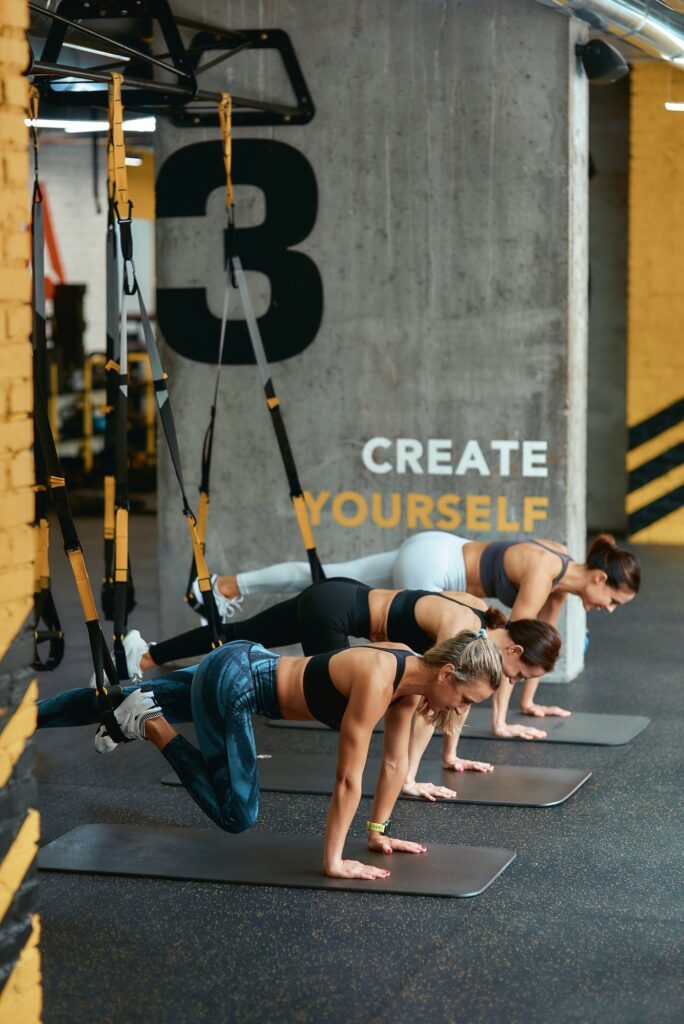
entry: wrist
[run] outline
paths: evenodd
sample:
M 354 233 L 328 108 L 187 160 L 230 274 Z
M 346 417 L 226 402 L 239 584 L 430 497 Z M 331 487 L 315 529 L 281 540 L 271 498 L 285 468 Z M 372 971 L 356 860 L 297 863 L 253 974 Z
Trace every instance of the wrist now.
M 388 818 L 385 822 L 380 822 L 373 820 L 366 821 L 366 830 L 369 836 L 374 835 L 387 835 L 391 824 L 391 818 Z

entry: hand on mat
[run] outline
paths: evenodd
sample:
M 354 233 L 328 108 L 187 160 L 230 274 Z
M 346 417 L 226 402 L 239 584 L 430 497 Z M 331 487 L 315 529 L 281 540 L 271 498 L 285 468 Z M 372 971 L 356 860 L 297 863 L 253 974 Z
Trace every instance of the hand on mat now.
M 504 724 L 503 726 L 493 727 L 494 735 L 501 738 L 518 738 L 527 740 L 542 739 L 546 738 L 547 734 L 545 731 L 520 725 L 512 725 Z
M 484 772 L 490 772 L 494 770 L 494 766 L 491 763 L 475 761 L 456 757 L 453 760 L 443 760 L 443 768 L 449 770 L 453 770 L 457 772 L 469 771 Z
M 365 864 L 354 860 L 342 860 L 337 865 L 326 868 L 326 873 L 328 877 L 369 879 L 370 880 L 383 879 L 390 876 L 390 871 Z
M 558 706 L 545 706 L 534 703 L 523 707 L 521 705 L 520 712 L 523 714 L 541 718 L 549 716 L 568 717 L 572 714 L 569 710 L 564 709 Z
M 423 798 L 431 802 L 433 802 L 439 799 L 452 800 L 457 798 L 457 791 L 430 783 L 406 782 L 403 786 L 402 791 L 404 795 Z
M 368 838 L 368 845 L 369 849 L 375 852 L 380 852 L 391 856 L 395 851 L 416 854 L 427 853 L 427 848 L 425 845 L 413 842 L 396 839 L 377 833 L 369 833 Z

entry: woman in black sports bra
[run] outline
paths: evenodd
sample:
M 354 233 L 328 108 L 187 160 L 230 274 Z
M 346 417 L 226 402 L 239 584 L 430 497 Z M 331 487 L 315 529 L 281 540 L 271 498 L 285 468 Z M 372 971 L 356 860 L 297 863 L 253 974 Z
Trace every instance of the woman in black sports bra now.
M 415 713 L 445 727 L 453 714 L 464 714 L 471 704 L 486 699 L 499 687 L 502 676 L 502 654 L 483 632 L 464 631 L 420 655 L 401 645 L 357 647 L 310 657 L 283 657 L 248 641 L 234 641 L 215 650 L 198 665 L 155 679 L 146 685 L 111 689 L 115 717 L 126 740 L 149 739 L 159 749 L 199 807 L 223 830 L 238 834 L 256 822 L 259 798 L 257 759 L 251 721 L 252 714 L 302 721 L 316 718 L 340 732 L 336 779 L 326 825 L 324 851 L 325 872 L 332 877 L 376 879 L 386 877 L 390 871 L 343 858 L 343 847 L 361 797 L 363 772 L 374 727 L 385 716 L 383 759 L 370 820 L 367 825 L 369 848 L 385 852 L 425 853 L 425 846 L 389 836 L 389 818 L 406 778 L 410 729 Z M 38 728 L 95 724 L 99 717 L 96 692 L 87 686 L 38 702 Z M 171 723 L 193 720 L 199 749 L 177 733 Z M 96 750 L 109 754 L 117 745 L 101 724 L 96 732 Z

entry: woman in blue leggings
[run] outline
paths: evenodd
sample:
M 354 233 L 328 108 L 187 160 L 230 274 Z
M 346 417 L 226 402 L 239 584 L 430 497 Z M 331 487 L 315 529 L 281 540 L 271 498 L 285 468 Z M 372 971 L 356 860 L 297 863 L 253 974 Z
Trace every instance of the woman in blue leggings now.
M 257 643 L 238 640 L 217 649 L 199 664 L 142 685 L 123 687 L 114 713 L 126 739 L 150 739 L 169 762 L 198 806 L 222 829 L 236 834 L 254 825 L 258 814 L 257 758 L 251 720 L 252 714 L 295 720 L 319 720 L 340 732 L 336 780 L 327 820 L 324 849 L 325 872 L 331 877 L 385 878 L 390 872 L 343 858 L 343 845 L 360 801 L 362 777 L 374 726 L 385 717 L 383 761 L 378 781 L 371 820 L 367 824 L 370 849 L 422 853 L 424 846 L 389 837 L 389 817 L 406 777 L 411 723 L 416 711 L 439 726 L 454 715 L 465 713 L 471 704 L 488 698 L 499 686 L 502 676 L 502 654 L 483 632 L 464 631 L 419 655 L 400 644 L 359 647 L 307 657 L 276 656 Z M 97 693 L 87 686 L 38 702 L 38 728 L 97 724 Z M 199 749 L 175 732 L 173 723 L 193 720 Z M 96 736 L 96 749 L 106 753 L 117 747 L 100 724 Z

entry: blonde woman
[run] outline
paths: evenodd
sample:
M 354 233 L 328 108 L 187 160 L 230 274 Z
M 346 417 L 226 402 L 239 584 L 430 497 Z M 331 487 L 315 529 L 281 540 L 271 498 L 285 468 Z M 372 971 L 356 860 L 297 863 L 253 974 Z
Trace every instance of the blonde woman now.
M 196 803 L 217 826 L 235 834 L 252 826 L 257 819 L 259 795 L 256 752 L 251 721 L 252 714 L 295 720 L 319 720 L 340 731 L 337 773 L 325 831 L 324 868 L 329 877 L 376 879 L 387 877 L 389 871 L 343 858 L 345 840 L 360 801 L 363 772 L 374 727 L 385 716 L 384 752 L 368 833 L 368 848 L 385 852 L 423 853 L 425 846 L 390 836 L 389 818 L 407 775 L 409 737 L 415 712 L 448 731 L 455 716 L 464 715 L 471 704 L 488 698 L 499 686 L 502 676 L 501 653 L 482 632 L 464 631 L 418 656 L 403 645 L 357 647 L 310 657 L 281 657 L 252 642 L 238 640 L 217 649 L 199 665 L 163 676 L 143 686 L 124 687 L 115 714 L 125 738 L 150 740 L 169 762 Z M 96 693 L 89 686 L 38 702 L 38 728 L 94 724 L 98 721 Z M 193 720 L 200 749 L 175 732 L 172 723 Z M 117 747 L 101 725 L 96 733 L 96 749 L 107 753 Z

